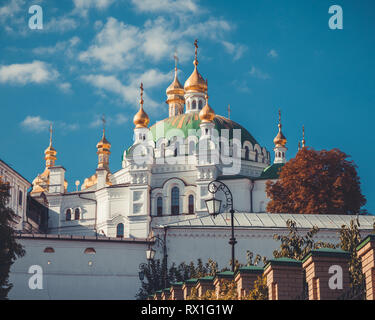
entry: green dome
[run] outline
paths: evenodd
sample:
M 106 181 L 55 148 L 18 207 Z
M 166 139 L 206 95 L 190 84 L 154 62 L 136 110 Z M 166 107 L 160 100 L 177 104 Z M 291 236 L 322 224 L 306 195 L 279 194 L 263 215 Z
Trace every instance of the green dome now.
M 150 128 L 154 141 L 157 142 L 161 138 L 165 138 L 168 140 L 173 136 L 177 135 L 171 130 L 176 129 L 183 133 L 185 139 L 187 138 L 189 130 L 193 129 L 198 131 L 200 127 L 201 120 L 199 118 L 199 112 L 197 111 L 167 118 L 156 123 L 152 126 Z M 231 120 L 221 116 L 216 115 L 214 120 L 215 128 L 220 134 L 222 129 L 229 129 L 229 138 L 232 139 L 233 135 L 233 129 L 241 129 L 241 140 L 242 144 L 246 141 L 250 141 L 254 145 L 258 143 L 252 135 L 243 127 L 237 123 Z M 164 129 L 162 133 L 158 132 L 158 137 L 156 134 L 156 127 L 162 123 L 164 124 Z

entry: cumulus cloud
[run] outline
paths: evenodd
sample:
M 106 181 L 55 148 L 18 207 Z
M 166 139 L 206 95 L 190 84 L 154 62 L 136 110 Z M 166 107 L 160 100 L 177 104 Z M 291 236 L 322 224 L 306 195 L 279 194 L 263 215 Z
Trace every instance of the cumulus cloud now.
M 278 54 L 276 50 L 272 49 L 268 52 L 267 56 L 271 57 L 272 58 L 277 58 L 278 56 Z
M 79 128 L 78 124 L 74 123 L 67 123 L 63 121 L 54 121 L 46 119 L 44 119 L 39 116 L 31 116 L 29 115 L 20 123 L 21 127 L 28 131 L 39 133 L 42 132 L 46 132 L 51 124 L 53 123 L 55 128 L 57 127 L 58 128 L 64 130 L 64 132 L 69 131 L 74 131 L 78 129 Z
M 250 71 L 249 74 L 253 77 L 258 79 L 265 80 L 270 79 L 270 75 L 257 68 L 253 66 Z
M 58 83 L 58 87 L 62 92 L 67 93 L 72 93 L 72 91 L 71 84 L 68 82 L 63 82 L 59 84 Z
M 231 54 L 233 56 L 233 60 L 235 61 L 240 59 L 247 50 L 247 47 L 243 45 L 239 44 L 234 44 L 230 42 L 226 41 L 222 41 L 222 43 L 224 46 L 227 52 Z
M 32 50 L 33 53 L 37 55 L 53 55 L 57 53 L 66 54 L 64 55 L 72 56 L 72 49 L 77 46 L 80 42 L 80 38 L 76 36 L 75 36 L 70 39 L 66 41 L 62 41 L 58 42 L 53 46 L 43 47 L 39 47 Z
M 196 1 L 190 0 L 145 0 L 141 1 L 137 0 L 132 0 L 131 2 L 138 11 L 143 12 L 155 13 L 156 12 L 182 13 L 188 12 L 197 13 L 199 8 Z
M 77 28 L 78 27 L 78 23 L 76 19 L 68 15 L 64 15 L 60 17 L 53 17 L 43 26 L 43 30 L 49 32 L 59 32 L 61 33 L 73 30 Z
M 49 126 L 52 122 L 48 120 L 43 119 L 39 116 L 28 116 L 21 122 L 21 126 L 27 130 L 31 131 L 38 132 L 46 131 Z
M 44 62 L 35 60 L 31 63 L 20 64 L 2 65 L 0 67 L 0 83 L 7 83 L 23 85 L 30 83 L 35 83 L 39 84 L 48 82 L 53 81 L 57 79 L 59 75 L 58 71 L 54 69 L 48 64 Z
M 100 90 L 105 90 L 103 91 L 114 93 L 120 97 L 124 103 L 127 103 L 135 107 L 138 107 L 140 89 L 139 91 L 140 82 L 143 82 L 145 90 L 144 96 L 145 104 L 149 108 L 155 108 L 160 104 L 155 101 L 147 94 L 147 90 L 151 89 L 165 83 L 170 80 L 171 74 L 166 74 L 154 69 L 150 69 L 142 74 L 132 75 L 131 80 L 127 85 L 124 84 L 113 75 L 104 75 L 100 74 L 94 75 L 94 74 L 82 76 L 83 80 Z
M 73 0 L 73 1 L 75 8 L 73 12 L 78 13 L 84 16 L 88 15 L 87 14 L 89 9 L 93 8 L 99 10 L 103 10 L 107 8 L 114 3 L 114 0 Z
M 185 61 L 193 56 L 193 48 L 191 42 L 193 37 L 198 35 L 202 38 L 208 38 L 215 41 L 220 41 L 224 34 L 232 29 L 228 22 L 222 19 L 211 18 L 204 22 L 176 28 L 172 22 L 160 17 L 154 20 L 149 20 L 141 27 L 125 24 L 112 17 L 110 17 L 96 36 L 92 44 L 87 50 L 80 53 L 79 57 L 80 61 L 91 63 L 98 62 L 103 69 L 109 71 L 127 69 L 133 67 L 136 61 L 138 66 L 145 61 L 150 61 L 157 62 L 166 57 L 170 57 L 172 52 L 177 49 L 180 61 Z M 230 44 L 227 41 L 224 45 L 231 54 L 234 54 L 236 59 L 240 58 L 245 50 L 245 46 L 237 45 L 233 48 L 229 48 Z

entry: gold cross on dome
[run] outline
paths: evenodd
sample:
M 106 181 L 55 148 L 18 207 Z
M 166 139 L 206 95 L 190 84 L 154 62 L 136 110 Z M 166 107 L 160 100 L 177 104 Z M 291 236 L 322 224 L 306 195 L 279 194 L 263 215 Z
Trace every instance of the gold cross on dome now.
M 198 42 L 197 38 L 194 42 L 195 50 L 195 60 L 197 60 L 197 54 L 198 46 Z
M 53 129 L 52 123 L 50 123 L 49 131 L 50 133 L 50 145 L 52 145 L 52 141 Z

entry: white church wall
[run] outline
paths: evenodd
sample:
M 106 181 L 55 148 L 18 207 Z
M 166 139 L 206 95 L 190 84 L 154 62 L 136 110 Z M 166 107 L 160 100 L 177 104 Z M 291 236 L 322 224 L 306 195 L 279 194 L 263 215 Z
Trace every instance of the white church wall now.
M 228 242 L 230 237 L 230 227 L 225 230 L 216 228 L 201 229 L 197 225 L 196 228 L 187 229 L 181 228 L 172 228 L 167 230 L 167 244 L 168 264 L 185 262 L 196 261 L 200 257 L 205 263 L 210 258 L 218 262 L 220 268 L 230 267 L 229 262 L 231 258 L 231 247 Z M 241 263 L 246 263 L 246 254 L 248 250 L 254 253 L 254 255 L 259 254 L 268 258 L 273 258 L 273 251 L 279 248 L 280 242 L 273 239 L 274 234 L 282 234 L 286 235 L 287 231 L 279 229 L 261 229 L 257 228 L 251 229 L 242 229 L 237 228 L 235 231 L 235 236 L 238 242 L 235 247 L 236 259 Z M 337 230 L 321 230 L 316 239 L 327 242 L 336 243 L 339 241 Z M 162 247 L 154 247 L 157 251 L 157 258 L 162 258 Z M 162 238 L 164 235 L 163 231 L 159 230 L 157 232 Z M 228 223 L 230 223 L 230 216 L 228 213 Z
M 253 198 L 253 212 L 257 213 L 261 213 L 266 212 L 266 208 L 268 203 L 270 200 L 266 195 L 265 189 L 267 180 L 257 180 L 254 182 L 254 186 L 252 194 Z
M 146 255 L 147 243 L 133 241 L 129 243 L 125 242 L 105 241 L 84 241 L 41 239 L 20 239 L 20 243 L 25 247 L 26 255 L 16 260 L 11 269 L 10 282 L 14 285 L 9 294 L 9 299 L 70 299 L 74 300 L 85 299 L 134 299 L 141 285 L 138 274 L 139 263 L 146 263 Z M 31 276 L 28 272 L 31 265 L 37 265 L 43 268 L 43 290 L 31 290 L 28 284 Z M 85 248 L 95 248 L 96 254 L 84 254 Z M 43 253 L 45 247 L 51 247 L 56 251 L 53 253 Z

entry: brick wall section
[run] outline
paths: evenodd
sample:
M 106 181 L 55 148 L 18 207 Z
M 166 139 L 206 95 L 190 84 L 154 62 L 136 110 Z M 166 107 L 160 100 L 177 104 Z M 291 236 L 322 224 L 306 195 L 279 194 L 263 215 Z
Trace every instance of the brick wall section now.
M 230 271 L 224 271 L 226 272 L 221 272 L 216 275 L 213 281 L 213 284 L 215 288 L 216 297 L 219 298 L 220 292 L 222 289 L 222 285 L 224 282 L 228 282 L 233 281 L 234 277 L 234 273 Z
M 187 300 L 191 293 L 191 289 L 195 286 L 198 280 L 199 279 L 190 279 L 185 281 L 182 287 L 183 295 L 183 300 Z
M 213 277 L 211 276 L 206 276 L 208 277 L 199 278 L 197 283 L 195 287 L 197 290 L 198 297 L 200 297 L 205 294 L 207 290 L 214 290 L 215 288 L 213 284 Z
M 372 234 L 368 236 L 361 242 L 357 248 L 357 255 L 361 258 L 362 266 L 362 271 L 365 276 L 366 290 L 366 300 L 375 300 L 375 235 Z
M 248 295 L 250 291 L 254 288 L 254 283 L 260 275 L 261 277 L 263 273 L 263 268 L 258 267 L 254 266 L 249 266 L 247 267 L 243 267 L 239 268 L 239 269 L 235 275 L 234 279 L 236 283 L 237 287 L 238 295 L 239 299 L 240 299 Z
M 175 283 L 171 285 L 171 291 L 170 289 L 171 296 L 170 300 L 184 300 L 183 290 L 182 289 L 183 283 L 181 282 L 177 283 Z
M 302 261 L 306 276 L 306 281 L 308 285 L 308 290 L 309 300 L 335 300 L 347 290 L 349 289 L 349 270 L 348 263 L 350 259 L 350 253 L 337 249 L 320 249 L 316 250 L 312 250 Z M 342 289 L 331 289 L 329 283 L 330 278 L 334 276 L 337 271 L 333 273 L 329 273 L 330 266 L 339 265 L 342 270 L 342 285 L 343 283 Z
M 301 294 L 303 289 L 303 274 L 302 263 L 296 260 L 285 258 L 277 258 L 269 261 L 264 270 L 264 276 L 266 277 L 268 290 L 269 300 L 294 300 L 297 296 Z

